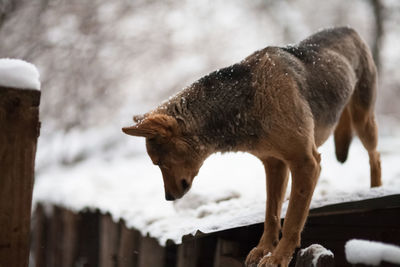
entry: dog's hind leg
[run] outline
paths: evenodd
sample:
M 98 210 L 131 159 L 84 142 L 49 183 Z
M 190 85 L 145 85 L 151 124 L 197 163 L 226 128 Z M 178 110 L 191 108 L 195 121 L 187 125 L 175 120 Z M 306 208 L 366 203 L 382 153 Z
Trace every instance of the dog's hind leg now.
M 344 163 L 346 160 L 348 155 L 349 147 L 351 143 L 353 136 L 353 131 L 351 119 L 350 111 L 348 107 L 345 107 L 345 108 L 342 112 L 340 119 L 335 129 L 334 134 L 335 149 L 336 157 L 339 162 Z
M 374 106 L 376 95 L 377 82 L 376 79 L 376 71 L 371 57 L 366 59 L 369 63 L 365 69 L 357 84 L 350 102 L 350 111 L 353 124 L 357 134 L 366 150 L 368 151 L 370 164 L 371 186 L 372 187 L 380 186 L 382 184 L 381 179 L 381 172 L 380 155 L 377 151 L 378 131 L 374 114 Z
M 279 240 L 279 232 L 281 228 L 280 217 L 282 204 L 286 190 L 289 174 L 287 165 L 283 161 L 270 157 L 262 161 L 266 171 L 267 197 L 266 216 L 263 234 L 257 246 L 251 251 L 247 257 L 246 262 L 246 267 L 256 266 L 262 257 L 268 253 L 273 251 L 278 244 Z
M 371 187 L 376 187 L 382 185 L 381 178 L 381 170 L 380 155 L 377 150 L 378 134 L 377 126 L 375 121 L 375 117 L 372 110 L 366 110 L 355 103 L 353 103 L 351 107 L 352 118 L 356 132 L 360 139 L 363 145 L 367 150 L 369 155 L 370 171 L 370 183 Z

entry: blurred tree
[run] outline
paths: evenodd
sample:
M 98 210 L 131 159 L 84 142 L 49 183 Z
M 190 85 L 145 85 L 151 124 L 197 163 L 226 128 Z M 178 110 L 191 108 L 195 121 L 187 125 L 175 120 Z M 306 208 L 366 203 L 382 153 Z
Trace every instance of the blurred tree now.
M 384 15 L 385 9 L 384 4 L 382 0 L 368 0 L 373 10 L 375 26 L 375 38 L 373 39 L 372 48 L 372 53 L 379 73 L 381 70 L 381 59 L 380 55 L 383 42 L 384 34 L 384 21 L 385 17 Z
M 9 16 L 16 10 L 18 5 L 20 5 L 22 1 L 20 0 L 0 0 L 0 30 L 4 22 L 7 18 Z
M 210 0 L 206 3 L 193 0 L 183 1 L 170 0 L 160 1 L 137 0 L 133 1 L 78 0 L 0 0 L 0 57 L 14 57 L 31 61 L 39 67 L 43 90 L 42 95 L 41 116 L 48 131 L 78 128 L 83 129 L 120 119 L 114 116 L 121 115 L 121 107 L 130 112 L 140 112 L 162 100 L 208 72 L 238 61 L 253 51 L 267 45 L 283 45 L 300 40 L 318 29 L 335 25 L 352 25 L 370 43 L 378 66 L 385 63 L 380 61 L 384 30 L 384 9 L 383 0 L 328 0 L 310 5 L 308 0 L 259 0 L 249 1 L 233 0 L 228 3 L 221 0 Z

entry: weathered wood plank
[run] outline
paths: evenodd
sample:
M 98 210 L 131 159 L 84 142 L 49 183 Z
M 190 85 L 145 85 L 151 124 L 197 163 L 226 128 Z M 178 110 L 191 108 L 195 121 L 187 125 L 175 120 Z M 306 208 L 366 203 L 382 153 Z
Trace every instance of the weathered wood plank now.
M 185 242 L 178 247 L 177 260 L 177 267 L 196 267 L 197 259 L 197 257 L 196 240 L 191 240 L 186 242 Z
M 28 266 L 29 250 L 29 241 L 31 210 L 32 193 L 34 178 L 34 167 L 37 139 L 40 127 L 39 120 L 39 113 L 40 91 L 32 90 L 21 90 L 17 89 L 0 87 L 0 266 L 11 266 L 15 267 Z
M 79 215 L 69 210 L 55 206 L 49 206 L 50 214 L 49 218 L 47 217 L 44 206 L 40 204 L 36 208 L 33 218 L 32 241 L 32 253 L 35 264 L 35 267 L 52 266 L 57 266 L 64 267 L 74 266 L 76 260 L 78 247 L 78 229 Z
M 167 244 L 165 248 L 166 257 L 165 262 L 165 267 L 175 267 L 177 266 L 177 262 L 178 246 L 174 244 L 171 242 L 167 242 Z
M 79 215 L 67 209 L 62 209 L 62 236 L 60 242 L 62 242 L 61 251 L 62 249 L 61 256 L 61 265 L 59 266 L 66 267 L 70 267 L 75 266 L 76 261 L 78 253 L 78 231 Z
M 44 207 L 40 204 L 38 204 L 35 209 L 32 222 L 32 229 L 31 248 L 31 252 L 33 256 L 34 264 L 35 267 L 41 267 L 45 266 L 46 262 L 46 257 L 49 253 L 46 253 L 47 247 L 47 231 L 49 224 L 48 219 L 45 214 Z
M 62 239 L 63 235 L 62 216 L 62 208 L 57 206 L 52 207 L 51 215 L 49 219 L 49 226 L 47 230 L 47 241 L 48 247 L 46 253 L 48 253 L 46 262 L 46 266 L 50 267 L 51 266 L 62 266 L 62 255 L 63 251 L 62 244 L 63 240 Z
M 242 267 L 242 262 L 240 258 L 240 245 L 238 242 L 226 240 L 221 238 L 219 238 L 217 243 L 217 247 L 215 251 L 214 266 L 215 267 L 223 267 L 227 266 L 236 267 Z
M 126 227 L 124 222 L 120 222 L 120 234 L 118 254 L 118 267 L 138 267 L 138 258 L 139 242 L 141 235 L 138 231 L 130 229 Z
M 140 242 L 139 253 L 139 258 L 138 267 L 148 267 L 150 266 L 155 267 L 164 267 L 165 259 L 165 248 L 160 246 L 156 240 L 152 238 L 148 237 L 142 237 Z
M 107 214 L 108 215 L 102 215 L 100 221 L 100 242 L 99 267 L 117 267 L 117 257 L 119 241 L 119 225 L 112 220 L 111 216 Z
M 79 213 L 80 218 L 78 228 L 78 253 L 76 262 L 76 266 L 95 267 L 99 266 L 99 248 L 100 240 L 99 236 L 100 218 L 100 214 L 97 210 L 96 212 L 90 211 L 85 211 Z
M 208 267 L 214 265 L 215 255 L 215 251 L 217 247 L 217 238 L 214 236 L 204 236 L 200 238 L 190 238 L 186 237 L 182 244 L 178 246 L 177 251 L 177 261 L 176 266 L 181 267 L 191 266 L 200 267 Z

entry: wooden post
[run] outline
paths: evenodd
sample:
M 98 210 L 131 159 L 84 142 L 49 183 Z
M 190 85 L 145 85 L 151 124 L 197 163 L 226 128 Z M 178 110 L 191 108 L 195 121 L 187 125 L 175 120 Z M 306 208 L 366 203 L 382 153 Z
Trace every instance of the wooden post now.
M 25 90 L 0 87 L 0 267 L 12 266 L 15 267 L 28 266 L 29 250 L 29 241 L 31 210 L 32 194 L 34 178 L 34 166 L 37 140 L 40 126 L 39 115 L 40 91 L 34 90 Z

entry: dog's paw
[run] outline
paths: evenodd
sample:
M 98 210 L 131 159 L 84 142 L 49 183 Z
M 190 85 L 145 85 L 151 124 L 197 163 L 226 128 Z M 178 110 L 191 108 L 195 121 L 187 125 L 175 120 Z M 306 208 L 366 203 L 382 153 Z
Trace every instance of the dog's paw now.
M 245 264 L 246 267 L 257 267 L 258 265 L 258 264 L 265 254 L 268 253 L 265 249 L 256 247 L 251 250 L 246 259 Z
M 269 253 L 262 258 L 257 266 L 258 267 L 288 267 L 288 266 L 290 262 L 291 258 L 283 257 L 279 257 L 272 255 L 274 254 Z

